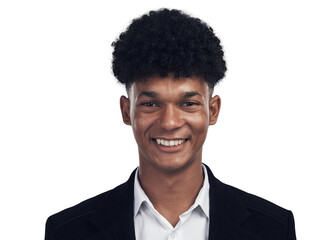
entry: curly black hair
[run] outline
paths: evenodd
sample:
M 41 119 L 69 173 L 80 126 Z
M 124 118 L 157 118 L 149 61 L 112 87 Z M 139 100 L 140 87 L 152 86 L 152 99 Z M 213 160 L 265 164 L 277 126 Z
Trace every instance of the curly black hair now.
M 112 69 L 115 77 L 129 89 L 134 81 L 146 79 L 154 75 L 157 75 L 163 78 L 173 73 L 175 78 L 184 77 L 190 77 L 194 76 L 203 78 L 207 82 L 209 87 L 213 89 L 216 84 L 223 78 L 227 69 L 223 51 L 219 40 L 215 35 L 212 28 L 198 18 L 191 17 L 179 10 L 161 9 L 157 11 L 152 11 L 132 21 L 126 31 L 121 33 L 118 39 L 111 44 L 114 48 L 113 54 Z

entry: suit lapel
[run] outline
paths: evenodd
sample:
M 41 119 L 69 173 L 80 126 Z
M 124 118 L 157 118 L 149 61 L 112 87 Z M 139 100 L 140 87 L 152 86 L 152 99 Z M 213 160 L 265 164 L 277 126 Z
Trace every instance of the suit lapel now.
M 135 170 L 134 170 L 130 177 L 128 181 L 112 190 L 105 195 L 91 220 L 92 224 L 94 224 L 99 230 L 90 240 L 131 240 L 135 240 L 134 222 L 133 215 L 134 182 Z
M 249 212 L 236 196 L 230 187 L 216 179 L 209 168 L 205 165 L 207 169 L 209 179 L 210 187 L 209 193 L 210 205 L 210 219 L 209 240 L 260 240 L 260 238 L 246 231 L 242 228 L 242 224 L 247 220 L 249 216 Z
M 241 225 L 249 218 L 249 212 L 236 196 L 230 187 L 216 179 L 210 169 L 205 165 L 207 169 L 210 187 L 209 193 L 210 205 L 210 217 L 209 240 L 261 240 L 260 238 L 244 230 Z M 135 240 L 134 222 L 133 215 L 134 185 L 135 169 L 131 175 L 128 181 L 107 193 L 105 194 L 92 218 L 90 220 L 90 224 L 94 224 L 99 231 L 88 240 L 98 240 L 102 239 L 111 240 Z

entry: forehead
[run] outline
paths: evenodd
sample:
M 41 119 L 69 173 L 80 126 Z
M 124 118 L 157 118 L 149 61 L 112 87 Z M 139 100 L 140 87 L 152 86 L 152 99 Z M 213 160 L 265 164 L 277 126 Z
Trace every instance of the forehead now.
M 188 92 L 197 92 L 204 97 L 209 95 L 210 90 L 207 83 L 202 79 L 197 77 L 183 78 L 175 78 L 170 76 L 163 78 L 155 76 L 157 77 L 151 77 L 147 79 L 139 81 L 135 81 L 132 85 L 129 91 L 129 96 L 136 97 L 140 96 L 141 92 L 152 92 L 157 93 L 157 96 L 173 96 L 181 94 Z

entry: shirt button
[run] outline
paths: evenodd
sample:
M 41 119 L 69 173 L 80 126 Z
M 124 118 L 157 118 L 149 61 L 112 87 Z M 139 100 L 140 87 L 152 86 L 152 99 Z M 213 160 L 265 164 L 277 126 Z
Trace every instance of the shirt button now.
M 177 234 L 176 231 L 174 231 L 170 233 L 170 236 L 173 240 L 175 238 Z

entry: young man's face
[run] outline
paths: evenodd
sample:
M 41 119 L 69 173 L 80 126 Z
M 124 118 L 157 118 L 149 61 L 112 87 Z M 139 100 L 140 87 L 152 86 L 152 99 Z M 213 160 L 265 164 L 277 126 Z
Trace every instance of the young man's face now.
M 196 162 L 201 164 L 202 147 L 205 140 L 209 125 L 214 124 L 217 119 L 220 107 L 220 98 L 217 96 L 211 98 L 209 89 L 207 84 L 204 80 L 195 77 L 189 78 L 182 78 L 176 79 L 170 76 L 165 78 L 153 77 L 141 82 L 134 82 L 129 91 L 129 99 L 121 96 L 121 108 L 124 122 L 132 127 L 139 151 L 140 165 L 148 165 L 151 167 L 168 171 L 175 171 L 191 165 Z

